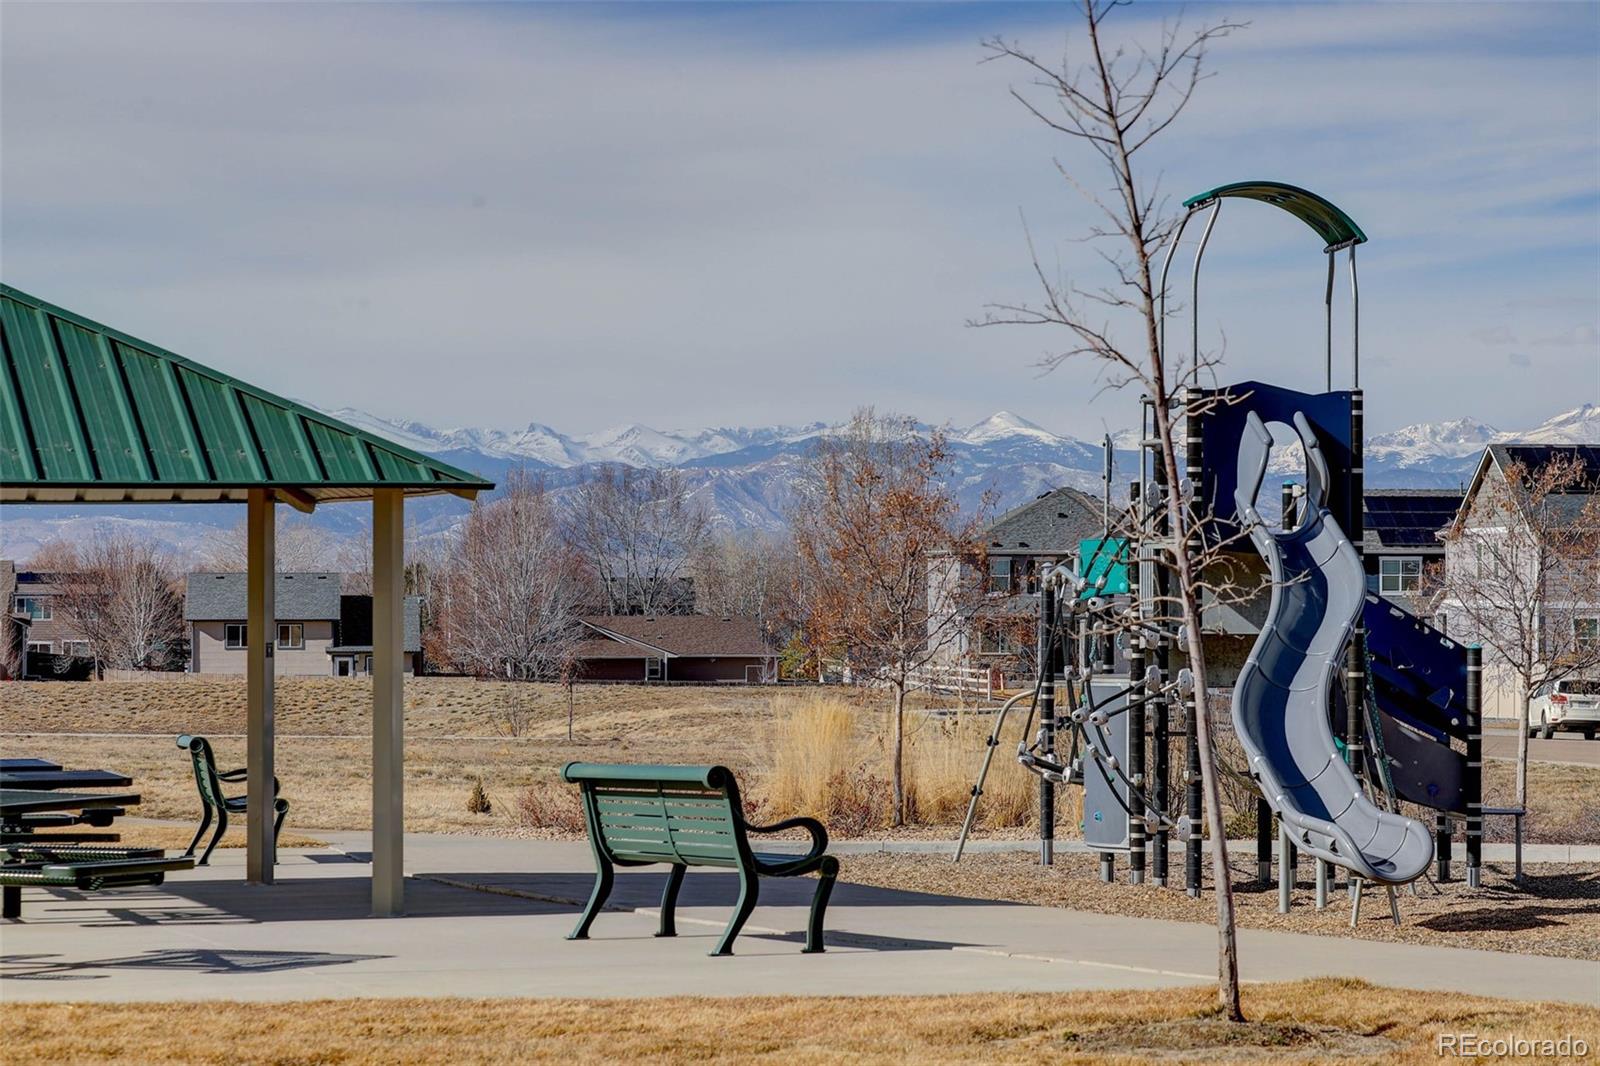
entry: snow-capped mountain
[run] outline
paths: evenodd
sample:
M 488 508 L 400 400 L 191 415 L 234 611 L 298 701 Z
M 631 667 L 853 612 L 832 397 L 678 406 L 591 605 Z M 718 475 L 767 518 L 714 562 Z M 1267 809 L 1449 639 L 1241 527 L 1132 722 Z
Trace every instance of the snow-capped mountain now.
M 329 415 L 427 454 L 476 453 L 490 458 L 556 468 L 571 468 L 587 463 L 612 462 L 641 467 L 670 467 L 775 442 L 803 440 L 829 428 L 821 422 L 799 427 L 712 428 L 689 431 L 662 431 L 637 423 L 569 436 L 536 421 L 521 430 L 478 428 L 436 429 L 411 420 L 382 418 L 350 407 L 327 411 Z
M 1495 441 L 1500 434 L 1495 428 L 1469 418 L 1462 418 L 1443 422 L 1410 425 L 1390 433 L 1375 435 L 1366 442 L 1366 459 L 1399 468 L 1420 467 L 1428 469 L 1453 468 L 1461 458 L 1479 456 L 1486 444 Z
M 1600 444 L 1600 405 L 1586 403 L 1578 407 L 1553 417 L 1534 429 L 1515 433 L 1501 433 L 1496 435 L 1494 443 L 1510 443 L 1515 442 L 1552 445 L 1569 444 Z
M 537 421 L 513 430 L 468 427 L 440 429 L 412 420 L 384 418 L 350 408 L 330 412 L 331 416 L 498 481 L 517 466 L 540 474 L 551 493 L 564 497 L 601 462 L 681 470 L 688 489 L 722 529 L 782 530 L 805 459 L 818 438 L 840 428 L 819 422 L 800 426 L 718 427 L 687 431 L 660 430 L 639 424 L 569 435 Z M 1098 431 L 1088 440 L 1054 432 L 1015 413 L 1003 411 L 969 426 L 946 429 L 951 483 L 963 506 L 974 509 L 986 498 L 996 514 L 1062 484 L 1100 495 L 1103 458 Z M 1457 487 L 1466 482 L 1486 443 L 1600 443 L 1600 405 L 1584 404 L 1526 430 L 1504 432 L 1469 418 L 1412 426 L 1370 437 L 1366 443 L 1366 484 L 1371 487 Z M 84 540 L 108 524 L 142 533 L 184 554 L 211 530 L 233 528 L 243 517 L 237 507 L 192 505 L 112 510 L 62 505 L 9 508 L 0 528 L 0 555 L 23 558 L 51 537 Z M 467 505 L 448 497 L 417 500 L 407 512 L 424 534 L 445 532 L 459 520 Z M 1137 471 L 1136 432 L 1114 431 L 1115 495 L 1122 499 Z M 311 520 L 337 536 L 357 532 L 367 520 L 363 507 L 319 507 Z M 1275 454 L 1274 480 L 1304 476 L 1297 445 Z M 1262 497 L 1276 499 L 1273 486 Z

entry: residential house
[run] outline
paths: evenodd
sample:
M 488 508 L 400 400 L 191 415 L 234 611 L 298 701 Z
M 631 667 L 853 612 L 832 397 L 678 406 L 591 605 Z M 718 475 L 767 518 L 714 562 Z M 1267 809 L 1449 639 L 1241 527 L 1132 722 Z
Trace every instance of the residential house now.
M 576 657 L 579 680 L 590 681 L 730 683 L 765 683 L 777 680 L 777 655 L 764 639 L 760 625 L 753 618 L 698 615 L 593 615 L 580 619 L 586 636 L 578 646 Z
M 1461 535 L 1444 541 L 1445 574 L 1471 576 L 1497 556 L 1503 559 L 1507 553 L 1485 553 L 1483 546 L 1487 539 L 1533 535 L 1527 514 L 1506 512 L 1489 501 L 1503 497 L 1500 492 L 1513 468 L 1536 472 L 1560 456 L 1574 459 L 1583 466 L 1582 483 L 1571 491 L 1546 495 L 1543 506 L 1554 509 L 1557 525 L 1565 515 L 1575 519 L 1600 491 L 1600 445 L 1491 444 L 1482 455 L 1451 525 Z M 1595 567 L 1600 561 L 1600 548 L 1595 554 L 1567 565 L 1556 565 L 1548 575 L 1541 604 L 1540 639 L 1547 646 L 1572 647 L 1575 640 L 1600 646 L 1600 583 L 1595 580 Z M 1517 717 L 1520 713 L 1521 692 L 1503 660 L 1497 663 L 1492 648 L 1486 647 L 1484 661 L 1484 712 L 1487 717 Z M 1449 590 L 1435 608 L 1436 625 L 1457 640 L 1478 640 L 1464 612 L 1468 605 L 1456 598 L 1456 590 Z M 1529 587 L 1534 584 L 1531 571 L 1526 578 Z
M 1055 564 L 1077 558 L 1081 541 L 1101 536 L 1104 521 L 1101 501 L 1075 488 L 1062 487 L 1044 493 L 996 518 L 976 536 L 984 554 L 984 573 L 971 573 L 971 562 L 950 558 L 931 568 L 929 579 L 930 632 L 948 630 L 945 620 L 953 608 L 950 591 L 973 579 L 982 582 L 983 599 L 966 626 L 941 650 L 937 660 L 944 665 L 980 665 L 1011 675 L 1032 676 L 1037 630 L 1039 583 L 1044 573 Z
M 93 660 L 89 642 L 61 601 L 60 576 L 53 573 L 18 569 L 12 560 L 0 560 L 0 586 L 4 591 L 7 608 L 0 637 L 8 648 L 19 649 L 15 659 L 20 677 L 84 679 L 92 675 Z
M 276 630 L 273 648 L 274 671 L 277 676 L 358 676 L 370 673 L 372 646 L 372 611 L 371 596 L 343 594 L 344 575 L 331 572 L 277 573 L 274 594 Z M 191 672 L 208 674 L 244 674 L 250 635 L 246 617 L 246 574 L 205 572 L 188 575 L 184 616 L 191 636 Z M 407 596 L 403 610 L 405 673 L 416 673 L 421 663 L 420 598 Z
M 1431 615 L 1431 585 L 1436 587 L 1437 570 L 1443 565 L 1445 549 L 1439 535 L 1451 524 L 1464 498 L 1464 489 L 1368 489 L 1364 495 L 1364 533 L 1362 547 L 1368 591 L 1389 599 L 1410 613 L 1426 619 Z

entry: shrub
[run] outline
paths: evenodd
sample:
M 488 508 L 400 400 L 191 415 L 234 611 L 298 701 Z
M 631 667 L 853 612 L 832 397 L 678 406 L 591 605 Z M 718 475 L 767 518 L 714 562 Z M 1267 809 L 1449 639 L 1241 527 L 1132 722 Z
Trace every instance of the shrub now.
M 569 834 L 583 834 L 586 830 L 586 823 L 577 788 L 563 783 L 538 782 L 525 788 L 518 799 L 516 815 L 517 824 L 524 828 L 548 829 Z
M 483 787 L 482 776 L 474 778 L 473 786 L 467 801 L 467 808 L 470 813 L 484 815 L 492 814 L 492 804 Z

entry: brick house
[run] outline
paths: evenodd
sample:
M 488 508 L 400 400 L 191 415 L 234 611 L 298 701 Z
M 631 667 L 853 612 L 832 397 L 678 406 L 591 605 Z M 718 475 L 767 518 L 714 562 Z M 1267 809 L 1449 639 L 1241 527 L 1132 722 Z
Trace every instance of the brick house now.
M 276 631 L 273 649 L 274 671 L 277 676 L 363 676 L 370 673 L 372 649 L 372 597 L 343 594 L 344 574 L 329 572 L 277 573 L 274 596 Z M 246 574 L 205 572 L 187 575 L 185 619 L 190 631 L 190 672 L 208 674 L 244 674 L 249 635 L 246 619 Z M 415 674 L 421 661 L 420 597 L 406 597 L 404 605 L 404 670 Z
M 575 652 L 580 680 L 590 681 L 733 683 L 767 683 L 777 679 L 777 655 L 764 638 L 759 624 L 752 618 L 697 615 L 617 615 L 613 616 L 586 616 L 580 620 L 586 635 Z

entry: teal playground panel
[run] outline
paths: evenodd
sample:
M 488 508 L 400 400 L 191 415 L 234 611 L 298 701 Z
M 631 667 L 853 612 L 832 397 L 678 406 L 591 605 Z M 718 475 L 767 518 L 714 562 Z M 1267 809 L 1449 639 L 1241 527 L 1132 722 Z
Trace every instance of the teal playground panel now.
M 1088 583 L 1079 596 L 1086 599 L 1098 595 L 1126 595 L 1129 591 L 1129 578 L 1126 560 L 1130 557 L 1130 543 L 1127 538 L 1108 537 L 1083 539 L 1079 546 L 1079 572 Z M 1106 576 L 1104 588 L 1098 587 L 1101 576 Z

